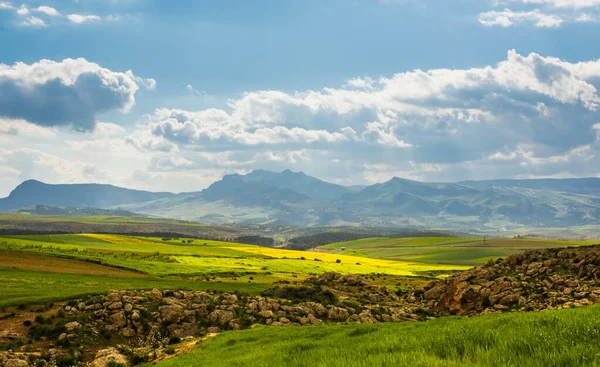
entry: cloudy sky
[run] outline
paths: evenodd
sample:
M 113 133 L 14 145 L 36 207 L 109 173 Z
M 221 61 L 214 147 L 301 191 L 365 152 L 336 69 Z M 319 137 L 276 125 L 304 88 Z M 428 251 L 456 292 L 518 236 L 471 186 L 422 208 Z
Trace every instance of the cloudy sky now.
M 387 180 L 394 176 L 427 181 L 455 181 L 472 179 L 600 176 L 600 0 L 177 0 L 82 0 L 0 1 L 0 197 L 24 180 L 35 179 L 51 183 L 100 182 L 141 189 L 177 191 L 199 191 L 226 173 L 245 173 L 254 169 L 301 171 L 340 184 L 368 184 Z

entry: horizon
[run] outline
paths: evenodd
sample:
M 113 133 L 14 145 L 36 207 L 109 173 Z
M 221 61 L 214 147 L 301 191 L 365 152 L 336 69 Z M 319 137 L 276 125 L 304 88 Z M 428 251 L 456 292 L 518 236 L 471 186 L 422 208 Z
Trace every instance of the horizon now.
M 57 183 L 98 182 L 150 191 L 186 192 L 202 190 L 228 173 L 244 174 L 259 169 L 278 171 L 288 168 L 343 186 L 370 185 L 398 177 L 423 182 L 459 182 L 473 180 L 600 177 L 600 54 L 589 45 L 597 42 L 600 13 L 597 2 L 465 0 L 457 5 L 439 0 L 282 1 L 275 4 L 265 0 L 248 3 L 230 0 L 224 2 L 140 0 L 112 1 L 0 0 L 0 42 L 5 47 L 0 64 L 0 198 L 26 179 Z

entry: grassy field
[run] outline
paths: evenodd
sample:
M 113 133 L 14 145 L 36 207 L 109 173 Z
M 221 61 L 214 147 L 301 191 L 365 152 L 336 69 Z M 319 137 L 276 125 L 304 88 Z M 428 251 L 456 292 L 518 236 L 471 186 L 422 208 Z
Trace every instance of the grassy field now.
M 550 366 L 600 366 L 600 305 L 585 308 L 535 313 L 518 313 L 482 316 L 475 318 L 445 318 L 419 323 L 364 325 L 323 325 L 299 328 L 261 327 L 243 331 L 226 332 L 201 343 L 194 351 L 160 363 L 158 367 L 215 366 L 329 366 L 355 366 L 359 367 L 380 366 L 420 366 L 427 367 L 480 366 L 484 367 L 517 366 L 545 367 Z
M 314 275 L 332 271 L 347 274 L 381 275 L 374 277 L 376 284 L 397 287 L 403 286 L 400 280 L 425 274 L 439 275 L 467 269 L 490 258 L 500 257 L 529 248 L 588 244 L 583 242 L 492 239 L 483 244 L 481 239 L 443 237 L 439 238 L 367 239 L 327 245 L 314 252 L 267 248 L 222 241 L 213 241 L 184 238 L 168 239 L 150 237 L 98 234 L 78 234 L 74 235 L 33 235 L 0 237 L 0 268 L 7 291 L 2 304 L 56 300 L 91 293 L 101 293 L 113 288 L 129 289 L 158 287 L 196 289 L 221 289 L 255 292 L 282 281 L 294 283 Z M 65 278 L 65 287 L 58 280 Z
M 164 279 L 149 277 L 129 277 L 88 274 L 73 274 L 64 272 L 27 270 L 15 268 L 0 267 L 0 284 L 2 284 L 2 297 L 0 297 L 0 307 L 14 306 L 22 303 L 29 304 L 58 301 L 80 297 L 85 295 L 105 293 L 112 289 L 150 289 L 154 288 L 163 289 L 210 290 L 227 291 L 231 292 L 236 291 L 253 294 L 257 294 L 267 289 L 269 285 L 257 283 L 228 283 L 189 281 L 182 279 Z
M 60 235 L 0 237 L 0 246 L 14 250 L 51 254 L 59 254 L 73 258 L 93 260 L 108 265 L 131 269 L 157 276 L 188 275 L 211 275 L 221 273 L 232 273 L 238 276 L 246 274 L 268 275 L 279 274 L 283 277 L 287 274 L 309 275 L 333 271 L 344 273 L 368 274 L 375 273 L 408 276 L 414 276 L 422 272 L 434 271 L 438 272 L 464 270 L 469 268 L 463 265 L 445 264 L 427 264 L 420 262 L 360 258 L 343 254 L 286 250 L 239 244 L 228 242 L 181 239 L 165 241 L 159 238 L 122 236 L 117 235 L 84 234 L 86 235 Z
M 429 264 L 451 264 L 476 265 L 484 263 L 488 260 L 506 256 L 527 250 L 539 248 L 577 246 L 597 244 L 599 241 L 569 240 L 554 240 L 503 238 L 486 239 L 480 238 L 432 237 L 419 237 L 415 238 L 369 238 L 346 242 L 342 242 L 321 246 L 318 250 L 334 254 L 343 254 L 353 256 L 382 259 L 408 261 Z

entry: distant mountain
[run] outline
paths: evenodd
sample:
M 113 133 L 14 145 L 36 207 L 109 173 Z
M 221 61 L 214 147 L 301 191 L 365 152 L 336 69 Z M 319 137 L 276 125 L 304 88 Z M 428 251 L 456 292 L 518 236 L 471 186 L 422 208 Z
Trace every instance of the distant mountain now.
M 508 187 L 527 188 L 539 190 L 549 190 L 583 194 L 600 195 L 600 178 L 568 178 L 566 179 L 527 179 L 523 180 L 503 179 L 495 180 L 473 181 L 466 181 L 459 183 L 466 186 L 479 188 L 490 187 Z
M 310 200 L 310 197 L 298 192 L 285 187 L 288 186 L 285 182 L 280 185 L 275 178 L 276 173 L 269 177 L 260 173 L 259 171 L 254 171 L 253 173 L 243 176 L 237 174 L 224 176 L 222 180 L 216 182 L 201 192 L 198 196 L 207 201 L 221 201 L 240 206 L 257 206 L 281 208 L 287 203 L 296 203 Z
M 304 195 L 307 197 L 318 200 L 333 200 L 337 199 L 343 195 L 352 192 L 351 188 L 345 187 L 340 185 L 329 183 L 305 174 L 302 172 L 293 172 L 289 170 L 285 170 L 280 173 L 262 170 L 256 170 L 244 176 L 238 176 L 245 182 L 253 182 L 268 185 L 280 189 L 288 189 Z
M 95 184 L 68 184 L 52 185 L 33 180 L 28 180 L 16 187 L 7 198 L 0 199 L 0 211 L 8 211 L 36 205 L 79 207 L 110 208 L 125 204 L 141 203 L 168 197 L 173 196 L 171 193 L 156 193 L 145 191 L 134 190 L 117 187 L 111 185 Z
M 198 221 L 208 223 L 230 223 L 295 225 L 310 226 L 345 226 L 398 227 L 409 228 L 505 230 L 526 227 L 551 227 L 562 228 L 571 226 L 600 225 L 600 179 L 593 178 L 575 179 L 509 180 L 469 181 L 454 183 L 420 182 L 398 178 L 365 187 L 347 187 L 326 182 L 299 172 L 288 171 L 276 172 L 258 170 L 245 175 L 228 175 L 201 191 L 181 194 L 157 193 L 125 189 L 107 185 L 49 185 L 34 181 L 27 181 L 17 187 L 8 198 L 0 199 L 0 211 L 8 211 L 34 205 L 63 206 L 82 208 L 119 209 L 148 215 Z

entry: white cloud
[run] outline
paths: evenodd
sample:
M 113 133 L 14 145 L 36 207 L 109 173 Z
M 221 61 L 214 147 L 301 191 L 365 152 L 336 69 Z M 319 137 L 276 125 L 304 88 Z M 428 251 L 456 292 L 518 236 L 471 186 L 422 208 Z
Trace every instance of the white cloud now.
M 31 16 L 24 20 L 20 23 L 22 26 L 31 27 L 46 27 L 47 25 L 43 20 L 34 16 Z
M 16 10 L 16 13 L 19 15 L 24 16 L 29 14 L 30 12 L 28 8 L 24 5 L 20 5 L 22 6 Z
M 581 13 L 583 14 L 578 15 L 575 21 L 581 23 L 595 23 L 600 22 L 600 16 L 592 14 L 585 13 Z
M 22 119 L 43 126 L 71 125 L 78 130 L 90 130 L 95 127 L 95 114 L 112 110 L 129 111 L 135 102 L 135 94 L 138 90 L 141 79 L 135 76 L 131 71 L 121 72 L 114 72 L 82 58 L 77 59 L 66 59 L 60 62 L 45 60 L 32 64 L 17 63 L 13 65 L 0 64 L 0 86 L 5 98 L 0 99 L 0 117 Z M 155 86 L 155 81 L 147 78 L 142 83 L 147 86 Z
M 543 13 L 538 10 L 522 12 L 514 12 L 509 9 L 505 9 L 502 11 L 490 11 L 479 14 L 479 22 L 486 26 L 495 26 L 508 27 L 517 24 L 532 24 L 537 27 L 548 28 L 554 28 L 559 27 L 564 21 L 561 17 L 553 14 L 547 14 Z
M 600 6 L 600 0 L 505 0 L 501 2 L 507 3 L 511 2 L 515 3 L 516 2 L 524 4 L 547 5 L 556 7 L 557 8 L 568 8 L 577 9 L 590 8 Z
M 14 8 L 12 4 L 8 2 L 0 2 L 0 11 L 1 9 L 8 10 L 14 10 Z
M 382 167 L 383 173 L 401 173 L 408 177 L 431 180 L 447 180 L 525 175 L 577 174 L 585 166 L 591 175 L 600 174 L 593 166 L 598 146 L 594 126 L 598 123 L 600 60 L 574 63 L 533 53 L 525 56 L 510 50 L 506 59 L 496 65 L 467 69 L 440 69 L 400 73 L 390 77 L 353 79 L 340 88 L 328 88 L 291 93 L 271 90 L 247 92 L 237 99 L 230 100 L 228 109 L 208 109 L 197 111 L 158 108 L 146 126 L 140 126 L 126 141 L 140 150 L 155 155 L 150 170 L 193 171 L 205 169 L 227 169 L 242 170 L 251 168 L 303 170 L 333 180 L 344 177 L 362 183 L 373 170 L 364 167 Z M 172 158 L 185 159 L 177 164 Z
M 99 16 L 95 15 L 88 15 L 72 14 L 68 14 L 67 17 L 70 21 L 76 24 L 80 24 L 88 22 L 94 22 L 102 20 Z
M 56 17 L 60 16 L 61 15 L 55 8 L 48 6 L 39 6 L 39 7 L 35 9 L 35 11 L 40 12 L 49 16 Z

